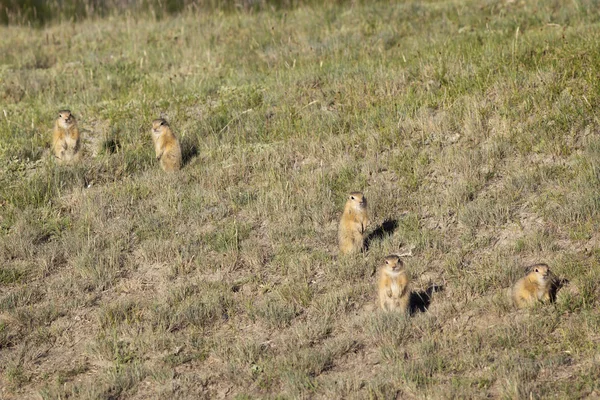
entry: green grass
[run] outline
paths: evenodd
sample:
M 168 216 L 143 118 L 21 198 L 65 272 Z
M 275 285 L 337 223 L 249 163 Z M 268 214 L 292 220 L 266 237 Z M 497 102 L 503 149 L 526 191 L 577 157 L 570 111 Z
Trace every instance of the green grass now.
M 13 24 L 0 27 L 0 300 L 0 398 L 93 399 L 128 398 L 573 398 L 598 396 L 600 376 L 597 366 L 600 293 L 600 200 L 600 121 L 596 114 L 600 101 L 600 15 L 595 1 L 458 1 L 340 3 L 244 7 L 229 10 L 183 7 L 174 14 L 145 10 L 99 13 L 89 19 L 50 16 L 43 27 Z M 408 317 L 377 312 L 375 272 L 385 254 L 412 251 L 406 261 L 413 291 L 423 296 L 437 286 L 428 309 Z M 363 190 L 369 201 L 372 233 L 386 221 L 394 229 L 373 238 L 366 253 L 350 257 L 337 257 L 337 223 L 348 191 Z M 568 280 L 553 304 L 517 312 L 504 294 L 532 262 L 547 262 L 557 275 Z M 75 167 L 56 166 L 49 154 L 52 123 L 60 108 L 71 108 L 86 139 L 84 163 Z M 178 174 L 164 175 L 154 159 L 149 128 L 152 119 L 165 116 L 182 143 L 187 162 Z

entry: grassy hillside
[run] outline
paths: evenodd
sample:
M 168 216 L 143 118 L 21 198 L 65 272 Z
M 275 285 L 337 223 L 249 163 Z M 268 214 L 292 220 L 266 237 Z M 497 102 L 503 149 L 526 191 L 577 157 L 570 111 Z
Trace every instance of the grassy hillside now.
M 85 22 L 53 24 L 39 30 L 23 27 L 0 27 L 0 368 L 0 398 L 86 399 L 213 398 L 558 398 L 600 396 L 600 119 L 600 9 L 597 1 L 480 1 L 458 0 L 313 7 L 281 11 L 225 13 L 188 10 L 179 16 L 123 15 Z M 429 308 L 408 318 L 377 312 L 374 272 L 386 254 L 404 252 L 414 292 L 431 301 Z M 532 262 L 547 262 L 558 276 L 569 280 L 554 304 L 518 312 L 507 302 L 505 291 Z M 348 191 L 364 190 L 371 208 L 370 247 L 363 256 L 337 257 L 336 226 Z M 60 108 L 71 108 L 86 138 L 86 160 L 78 167 L 58 167 L 48 155 L 51 125 Z M 154 158 L 149 129 L 152 118 L 165 116 L 183 143 L 187 165 L 176 175 L 164 175 Z

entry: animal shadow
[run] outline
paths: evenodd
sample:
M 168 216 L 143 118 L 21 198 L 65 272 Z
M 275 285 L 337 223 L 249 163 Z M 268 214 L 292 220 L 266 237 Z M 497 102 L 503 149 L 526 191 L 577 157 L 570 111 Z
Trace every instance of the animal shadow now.
M 188 138 L 183 138 L 181 142 L 182 160 L 182 166 L 187 165 L 191 160 L 193 158 L 198 155 L 198 151 L 196 143 L 192 139 Z
M 398 221 L 394 219 L 387 219 L 364 239 L 364 247 L 365 251 L 369 249 L 371 242 L 375 240 L 381 240 L 386 236 L 391 234 L 397 229 L 398 225 Z
M 426 312 L 430 306 L 431 300 L 433 293 L 443 291 L 444 289 L 443 285 L 439 285 L 431 284 L 426 290 L 418 292 L 411 292 L 409 300 L 409 310 L 411 315 L 417 312 Z
M 549 294 L 550 298 L 550 302 L 553 303 L 556 301 L 556 297 L 558 292 L 561 288 L 569 283 L 568 279 L 562 278 L 555 278 L 552 282 L 550 288 Z
M 102 150 L 107 154 L 113 154 L 117 152 L 121 147 L 121 145 L 118 139 L 113 138 L 109 138 L 102 143 Z

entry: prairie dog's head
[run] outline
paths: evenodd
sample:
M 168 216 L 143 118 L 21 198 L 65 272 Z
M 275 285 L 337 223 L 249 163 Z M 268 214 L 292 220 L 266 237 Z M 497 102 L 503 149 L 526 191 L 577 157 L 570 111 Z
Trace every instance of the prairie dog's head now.
M 153 120 L 152 125 L 152 132 L 153 134 L 158 136 L 163 134 L 168 128 L 169 130 L 169 125 L 167 121 L 164 119 L 161 118 Z
M 58 113 L 57 123 L 59 127 L 64 128 L 62 129 L 67 129 L 74 125 L 76 121 L 74 116 L 72 115 L 70 110 L 60 110 Z
M 363 210 L 367 208 L 367 200 L 365 196 L 364 196 L 362 192 L 354 192 L 350 193 L 347 200 L 346 205 L 351 207 L 357 210 Z
M 534 279 L 540 283 L 544 283 L 548 281 L 550 277 L 550 271 L 548 265 L 544 263 L 540 263 L 532 265 L 527 268 L 527 276 Z
M 388 275 L 397 275 L 404 270 L 404 264 L 400 257 L 396 255 L 389 255 L 385 257 L 384 262 L 382 266 L 382 272 Z

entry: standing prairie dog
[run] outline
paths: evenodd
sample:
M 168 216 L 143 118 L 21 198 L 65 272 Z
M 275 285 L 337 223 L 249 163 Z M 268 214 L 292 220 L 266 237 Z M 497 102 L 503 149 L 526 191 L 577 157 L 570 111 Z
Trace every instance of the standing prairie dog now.
M 352 192 L 349 196 L 344 208 L 344 210 L 339 225 L 338 233 L 339 249 L 342 254 L 348 254 L 362 249 L 364 242 L 364 234 L 368 223 L 367 204 L 367 198 L 360 192 Z
M 75 117 L 72 115 L 70 110 L 60 110 L 54 126 L 52 147 L 54 155 L 58 159 L 59 163 L 69 164 L 77 162 L 81 159 L 82 153 L 80 147 L 80 136 Z
M 392 311 L 396 310 L 402 313 L 406 313 L 409 309 L 410 296 L 409 285 L 409 278 L 404 268 L 404 264 L 400 257 L 396 255 L 390 255 L 384 258 L 384 263 L 381 268 L 380 273 L 378 287 L 378 293 L 381 309 L 385 311 Z
M 157 161 L 159 160 L 161 168 L 165 171 L 170 172 L 179 170 L 181 168 L 182 160 L 182 155 L 179 142 L 175 136 L 166 120 L 161 118 L 153 121 L 152 124 L 152 137 L 155 149 Z
M 539 263 L 531 266 L 527 268 L 527 275 L 516 282 L 511 291 L 511 296 L 514 303 L 518 308 L 523 308 L 534 304 L 538 302 L 543 302 L 551 300 L 551 293 L 553 281 L 552 274 L 547 264 Z

